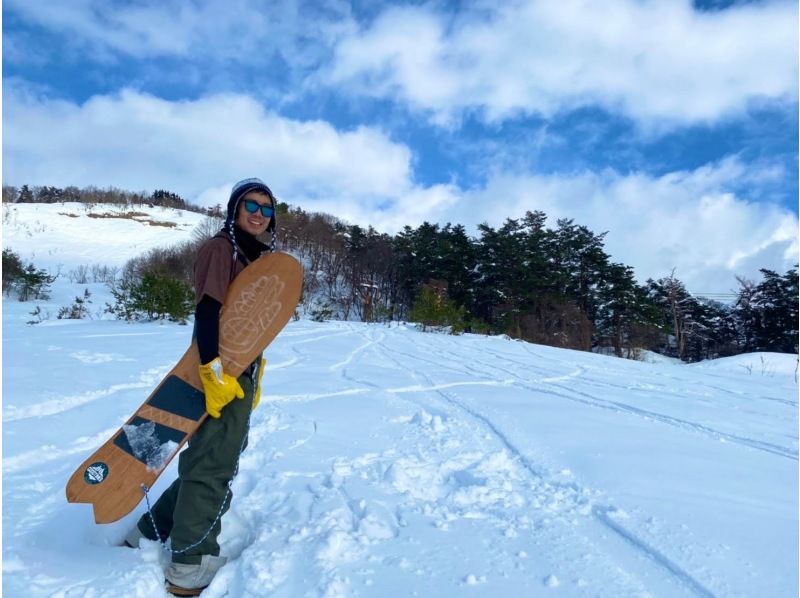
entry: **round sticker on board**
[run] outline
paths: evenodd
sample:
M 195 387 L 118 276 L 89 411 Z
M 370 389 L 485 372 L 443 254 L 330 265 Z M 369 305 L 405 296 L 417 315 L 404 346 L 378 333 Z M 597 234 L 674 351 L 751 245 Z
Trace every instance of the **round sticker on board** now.
M 84 473 L 84 480 L 88 483 L 94 485 L 102 483 L 106 478 L 108 474 L 108 466 L 102 462 L 96 462 L 87 467 Z

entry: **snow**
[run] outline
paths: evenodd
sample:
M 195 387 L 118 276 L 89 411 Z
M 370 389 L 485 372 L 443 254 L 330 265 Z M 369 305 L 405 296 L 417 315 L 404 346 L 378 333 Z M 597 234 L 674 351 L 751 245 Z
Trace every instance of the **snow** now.
M 160 443 L 156 434 L 156 423 L 151 421 L 137 425 L 133 424 L 121 426 L 135 457 L 143 461 L 149 470 L 160 471 L 178 448 L 178 443 L 171 441 Z
M 745 354 L 730 357 L 706 361 L 691 365 L 695 368 L 720 374 L 726 374 L 730 372 L 745 373 L 770 377 L 777 375 L 796 375 L 798 370 L 798 360 L 796 355 L 793 359 L 787 359 L 787 355 L 778 353 L 761 352 Z
M 478 335 L 450 336 L 418 332 L 412 325 L 292 321 L 268 349 L 263 401 L 253 414 L 249 446 L 242 456 L 231 509 L 223 518 L 222 553 L 230 558 L 203 596 L 240 596 L 796 596 L 798 592 L 798 426 L 796 355 L 756 354 L 691 365 L 670 362 L 644 363 Z M 63 487 L 75 468 L 122 425 L 178 359 L 190 341 L 191 327 L 165 323 L 128 324 L 100 317 L 108 295 L 102 284 L 78 285 L 59 278 L 45 307 L 50 313 L 90 287 L 93 319 L 25 325 L 34 304 L 3 301 L 3 590 L 7 596 L 116 597 L 152 598 L 163 595 L 164 550 L 147 540 L 136 551 L 118 545 L 145 508 L 143 503 L 119 522 L 95 526 L 89 505 L 67 504 Z M 177 461 L 173 460 L 151 490 L 157 496 L 176 477 Z M 64 241 L 63 263 L 72 268 L 86 258 Z M 116 260 L 124 251 L 116 246 L 105 251 Z
M 670 595 L 793 596 L 797 591 L 797 406 L 791 356 L 769 355 L 773 371 L 647 364 L 487 337 L 424 334 L 410 327 L 300 321 L 291 322 L 269 350 L 263 403 L 254 413 L 251 440 L 233 486 L 234 504 L 223 520 L 222 552 L 232 558 L 204 595 L 360 596 L 453 595 L 472 588 L 479 595 L 537 595 L 555 591 L 568 596 Z M 15 315 L 25 304 L 4 302 L 4 589 L 12 596 L 162 596 L 159 546 L 145 541 L 140 551 L 116 547 L 143 507 L 116 524 L 94 526 L 89 506 L 66 504 L 62 487 L 76 466 L 129 416 L 189 343 L 190 328 L 169 324 L 127 324 L 106 320 L 76 321 L 72 326 L 26 325 Z M 174 461 L 156 484 L 156 494 L 176 475 Z
M 3 204 L 3 248 L 11 247 L 25 262 L 33 261 L 38 268 L 46 268 L 54 275 L 61 265 L 64 276 L 78 266 L 104 265 L 111 267 L 121 267 L 129 260 L 154 247 L 164 247 L 192 239 L 192 231 L 207 217 L 198 213 L 157 206 L 151 208 L 147 205 L 85 204 L 74 202 L 64 202 L 51 204 L 25 203 Z

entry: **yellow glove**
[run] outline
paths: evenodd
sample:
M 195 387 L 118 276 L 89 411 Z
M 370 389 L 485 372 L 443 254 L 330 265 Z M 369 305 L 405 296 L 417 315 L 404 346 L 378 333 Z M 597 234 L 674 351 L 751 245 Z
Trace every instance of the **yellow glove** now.
M 223 408 L 235 398 L 244 398 L 244 392 L 237 379 L 223 372 L 221 360 L 217 357 L 209 363 L 199 366 L 199 371 L 205 394 L 206 411 L 214 418 L 219 418 Z
M 266 364 L 266 359 L 262 358 L 260 362 L 259 367 L 258 380 L 254 396 L 253 404 L 252 409 L 254 410 L 258 405 L 260 401 L 261 395 L 262 381 L 265 368 Z

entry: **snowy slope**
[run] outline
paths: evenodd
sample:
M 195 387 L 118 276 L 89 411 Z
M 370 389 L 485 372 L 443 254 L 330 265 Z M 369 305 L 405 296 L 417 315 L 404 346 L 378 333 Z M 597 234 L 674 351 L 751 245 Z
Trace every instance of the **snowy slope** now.
M 410 327 L 293 321 L 267 351 L 266 398 L 253 416 L 250 443 L 233 486 L 235 502 L 223 521 L 222 549 L 231 558 L 204 596 L 273 596 L 796 596 L 798 591 L 798 468 L 796 355 L 757 354 L 693 365 L 649 364 L 474 335 L 455 337 L 420 333 Z M 45 307 L 51 314 L 89 286 L 96 319 L 81 321 L 50 320 L 29 327 L 31 303 L 3 301 L 3 590 L 7 596 L 163 597 L 163 551 L 153 542 L 133 550 L 116 547 L 145 505 L 114 525 L 94 526 L 90 506 L 66 504 L 64 486 L 72 471 L 130 415 L 186 349 L 191 328 L 172 324 L 130 324 L 97 318 L 107 294 L 102 285 L 75 285 L 59 278 Z M 65 270 L 84 263 L 121 264 L 151 225 L 139 225 L 132 237 L 115 232 L 94 261 L 81 253 L 90 236 L 108 235 L 102 228 L 71 241 L 57 213 L 48 225 L 55 253 L 47 254 L 39 234 L 26 240 L 5 224 L 3 245 L 24 254 L 29 249 L 63 262 Z M 174 462 L 156 484 L 156 494 L 176 476 Z M 191 234 L 187 227 L 170 229 L 172 235 Z
M 224 521 L 223 552 L 232 558 L 205 596 L 453 596 L 796 596 L 797 590 L 797 403 L 791 356 L 766 355 L 775 367 L 769 375 L 722 363 L 711 369 L 646 364 L 480 336 L 451 337 L 420 333 L 403 326 L 292 322 L 269 350 L 265 403 L 254 413 L 250 444 L 233 487 L 236 498 Z M 10 596 L 161 596 L 160 547 L 150 542 L 139 551 L 115 547 L 144 506 L 118 524 L 94 526 L 89 506 L 66 504 L 62 487 L 75 467 L 129 416 L 187 346 L 191 330 L 177 325 L 127 324 L 112 321 L 48 322 L 30 328 L 11 316 L 21 305 L 6 301 L 4 330 L 3 587 Z M 175 475 L 174 462 L 160 480 L 158 491 Z
M 90 205 L 71 202 L 50 204 L 3 204 L 3 247 L 12 249 L 26 261 L 33 261 L 38 268 L 45 268 L 55 273 L 60 264 L 64 274 L 76 266 L 96 264 L 120 268 L 128 260 L 141 254 L 154 247 L 167 246 L 190 239 L 192 231 L 207 217 L 202 214 L 181 210 L 143 205 L 126 206 L 109 204 Z

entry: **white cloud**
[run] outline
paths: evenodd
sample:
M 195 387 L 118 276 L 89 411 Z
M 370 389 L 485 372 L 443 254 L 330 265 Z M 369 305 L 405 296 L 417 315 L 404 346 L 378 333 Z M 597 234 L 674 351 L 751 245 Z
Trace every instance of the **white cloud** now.
M 72 0 L 68 2 L 42 2 L 26 0 L 6 0 L 3 8 L 28 22 L 65 35 L 68 46 L 81 48 L 82 60 L 110 61 L 118 54 L 141 59 L 160 57 L 188 58 L 200 64 L 231 62 L 243 64 L 262 65 L 278 53 L 287 63 L 297 66 L 307 66 L 318 60 L 320 51 L 328 47 L 339 34 L 353 27 L 348 3 L 341 0 L 329 0 L 321 4 L 302 0 L 271 1 L 267 0 L 195 0 L 188 2 L 181 0 L 167 0 L 156 2 L 109 2 L 105 0 Z M 18 33 L 12 29 L 10 37 L 20 42 Z M 34 42 L 25 39 L 25 47 L 36 48 Z
M 419 109 L 429 111 L 437 122 L 450 123 L 466 110 L 479 109 L 488 120 L 501 120 L 520 113 L 538 113 L 546 116 L 580 106 L 598 105 L 631 117 L 649 127 L 712 121 L 745 110 L 749 102 L 765 99 L 797 100 L 797 9 L 794 3 L 784 1 L 749 4 L 709 13 L 695 11 L 688 0 L 609 0 L 603 3 L 587 0 L 520 0 L 465 12 L 452 18 L 429 7 L 387 8 L 368 28 L 343 37 L 337 45 L 334 62 L 326 77 L 328 83 L 369 96 L 400 99 Z
M 305 210 L 328 208 L 335 215 L 358 217 L 369 212 L 371 206 L 383 203 L 390 205 L 406 195 L 424 195 L 427 191 L 414 184 L 409 148 L 394 142 L 379 129 L 363 126 L 343 132 L 321 120 L 301 121 L 285 118 L 267 110 L 250 97 L 230 94 L 211 96 L 192 101 L 171 102 L 128 89 L 113 95 L 94 96 L 83 104 L 46 98 L 7 81 L 4 100 L 4 184 L 78 185 L 114 186 L 131 190 L 168 189 L 205 205 L 225 203 L 231 182 L 253 175 L 266 179 L 278 196 L 296 204 L 303 197 Z M 439 193 L 435 188 L 423 205 L 437 205 Z
M 733 157 L 695 170 L 655 176 L 639 173 L 623 175 L 612 170 L 551 175 L 495 171 L 482 189 L 464 190 L 452 183 L 425 187 L 414 181 L 412 152 L 374 127 L 341 132 L 326 122 L 290 120 L 269 111 L 245 95 L 216 95 L 192 101 L 171 102 L 129 90 L 110 96 L 96 96 L 81 105 L 24 92 L 7 82 L 4 101 L 4 184 L 114 186 L 130 190 L 169 189 L 203 205 L 225 204 L 231 183 L 241 178 L 258 175 L 267 181 L 279 197 L 306 210 L 327 212 L 347 221 L 393 233 L 406 225 L 417 226 L 424 221 L 462 223 L 474 234 L 476 225 L 485 220 L 496 227 L 507 217 L 521 217 L 526 210 L 543 210 L 552 219 L 568 217 L 598 233 L 609 230 L 605 246 L 614 259 L 633 266 L 641 278 L 666 276 L 673 267 L 694 292 L 726 292 L 735 286 L 734 273 L 758 279 L 759 266 L 783 271 L 797 261 L 797 215 L 771 203 L 750 201 L 750 193 L 785 179 L 785 172 L 771 164 L 755 167 Z
M 551 115 L 583 106 L 598 106 L 630 117 L 648 129 L 663 129 L 741 114 L 753 102 L 772 100 L 795 102 L 797 97 L 797 5 L 787 0 L 739 4 L 721 11 L 695 11 L 690 0 L 517 0 L 467 3 L 456 13 L 446 12 L 441 3 L 384 8 L 367 26 L 359 28 L 349 3 L 343 0 L 271 2 L 267 0 L 207 0 L 109 4 L 102 0 L 77 0 L 67 3 L 6 0 L 3 9 L 28 22 L 62 34 L 76 61 L 113 61 L 120 55 L 141 59 L 176 56 L 200 71 L 210 84 L 225 75 L 224 66 L 239 65 L 268 69 L 248 75 L 278 85 L 268 70 L 282 66 L 281 76 L 292 83 L 286 87 L 299 94 L 315 85 L 332 86 L 339 94 L 395 99 L 427 113 L 436 124 L 456 124 L 465 111 L 476 111 L 489 121 L 501 121 L 520 114 Z M 12 62 L 42 51 L 30 37 L 12 28 L 7 34 Z M 249 82 L 238 80 L 239 90 Z

